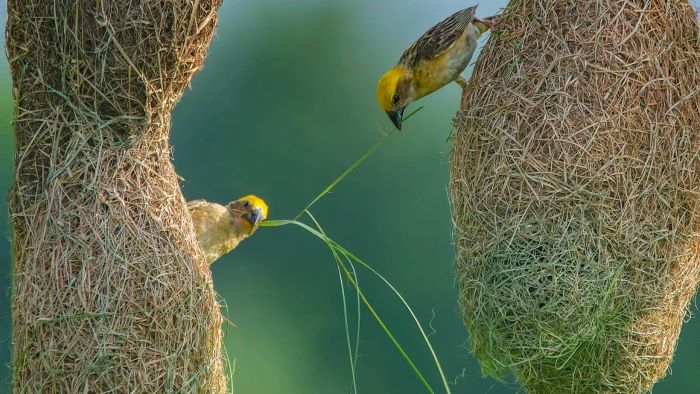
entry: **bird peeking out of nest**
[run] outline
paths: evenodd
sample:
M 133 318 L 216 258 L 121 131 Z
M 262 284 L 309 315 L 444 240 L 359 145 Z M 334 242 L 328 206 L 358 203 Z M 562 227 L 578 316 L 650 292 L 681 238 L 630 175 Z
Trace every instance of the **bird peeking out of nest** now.
M 467 85 L 461 74 L 469 64 L 481 35 L 495 26 L 490 17 L 483 20 L 474 17 L 477 5 L 457 12 L 434 26 L 425 33 L 402 54 L 397 64 L 382 76 L 378 84 L 377 98 L 380 106 L 387 114 L 395 126 L 400 130 L 405 106 L 441 88 L 450 82 L 455 81 L 462 87 L 463 93 Z
M 237 247 L 240 242 L 255 232 L 259 224 L 267 218 L 268 207 L 264 200 L 254 195 L 247 195 L 224 206 L 203 200 L 194 200 L 187 203 L 191 215 L 199 245 L 202 249 L 209 264 Z

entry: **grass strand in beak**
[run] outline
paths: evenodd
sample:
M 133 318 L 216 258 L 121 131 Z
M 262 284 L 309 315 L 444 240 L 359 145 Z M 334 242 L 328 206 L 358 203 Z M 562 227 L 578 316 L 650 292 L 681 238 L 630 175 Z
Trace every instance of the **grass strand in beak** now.
M 353 393 L 357 394 L 356 368 L 359 351 L 361 309 L 359 285 L 359 282 L 353 261 L 345 256 L 346 260 L 352 269 L 352 277 L 355 279 L 357 299 L 357 321 L 355 349 L 354 355 L 352 348 L 352 342 L 350 338 L 350 331 L 348 319 L 348 311 L 345 293 L 345 286 L 343 280 L 343 275 L 344 271 L 341 268 L 342 262 L 339 257 L 337 252 L 332 246 L 328 245 L 336 261 L 336 266 L 338 271 L 340 283 L 341 293 L 343 303 L 344 321 L 346 340 L 350 362 Z M 313 215 L 307 211 L 308 216 L 313 220 L 321 234 L 328 240 L 324 231 Z
M 307 212 L 320 229 L 317 230 L 302 222 L 294 220 L 274 220 L 263 222 L 262 226 L 273 227 L 292 225 L 299 226 L 322 240 L 328 245 L 336 259 L 336 263 L 344 270 L 349 282 L 355 289 L 361 299 L 382 329 L 402 355 L 403 357 L 430 393 L 434 393 L 433 389 L 428 383 L 399 343 L 371 305 L 355 281 L 353 276 L 342 261 L 338 256 L 342 254 L 345 258 L 350 259 L 361 265 L 383 281 L 397 296 L 401 301 L 410 314 L 417 326 L 432 356 L 447 394 L 451 393 L 449 385 L 436 353 L 426 333 L 416 315 L 406 300 L 395 287 L 383 276 L 369 265 L 323 233 L 322 230 L 311 214 Z
M 304 208 L 297 213 L 292 220 L 298 220 L 303 214 L 328 193 L 341 181 L 363 163 L 384 143 L 391 134 L 392 133 L 387 133 L 356 161 L 335 179 Z M 421 110 L 424 108 L 419 106 L 418 108 L 405 117 L 403 121 L 404 123 Z
M 359 307 L 360 301 L 364 304 L 422 383 L 430 394 L 435 392 L 394 336 L 361 290 L 357 281 L 357 275 L 353 261 L 361 265 L 378 277 L 396 294 L 412 317 L 429 349 L 437 368 L 447 394 L 452 394 L 449 385 L 436 353 L 426 333 L 416 315 L 408 303 L 400 293 L 389 281 L 370 266 L 326 235 L 320 224 L 309 211 L 312 206 L 330 192 L 347 176 L 367 160 L 388 138 L 391 133 L 387 133 L 356 161 L 336 178 L 304 208 L 296 214 L 292 220 L 269 220 L 261 223 L 260 227 L 278 227 L 292 224 L 302 228 L 324 241 L 332 252 L 338 268 L 344 273 L 348 281 L 356 291 L 358 299 L 357 333 L 354 354 L 352 348 L 349 332 L 349 325 L 347 317 L 347 304 L 344 290 L 341 288 L 345 321 L 346 337 L 351 365 L 353 392 L 357 393 L 357 385 L 355 376 L 357 359 L 359 351 L 360 325 L 360 314 Z M 305 212 L 316 225 L 317 230 L 298 220 Z M 424 107 L 419 107 L 404 118 L 403 122 L 407 121 Z M 343 261 L 345 260 L 352 269 L 352 274 Z

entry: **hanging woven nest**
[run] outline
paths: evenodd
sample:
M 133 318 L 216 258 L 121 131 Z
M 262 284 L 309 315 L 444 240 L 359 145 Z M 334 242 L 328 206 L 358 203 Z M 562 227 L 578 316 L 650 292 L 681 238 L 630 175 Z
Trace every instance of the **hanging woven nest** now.
M 473 351 L 486 374 L 500 377 L 512 371 L 523 386 L 531 393 L 644 393 L 668 370 L 689 302 L 697 289 L 700 266 L 700 27 L 696 13 L 687 1 L 669 0 L 600 2 L 560 0 L 514 0 L 505 9 L 497 31 L 493 32 L 478 62 L 457 119 L 450 188 L 454 224 L 461 306 Z
M 227 384 L 222 355 L 222 317 L 209 270 L 197 242 L 171 159 L 169 139 L 171 111 L 195 73 L 202 65 L 215 28 L 220 0 L 111 1 L 35 0 L 9 0 L 8 5 L 7 48 L 15 102 L 15 175 L 9 205 L 13 229 L 13 393 L 225 393 Z

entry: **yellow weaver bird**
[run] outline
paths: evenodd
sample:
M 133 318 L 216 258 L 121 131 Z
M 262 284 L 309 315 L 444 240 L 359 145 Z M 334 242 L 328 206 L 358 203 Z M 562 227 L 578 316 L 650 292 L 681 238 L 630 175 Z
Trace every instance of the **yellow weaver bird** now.
M 187 203 L 191 215 L 199 245 L 202 249 L 209 264 L 225 254 L 236 248 L 241 241 L 252 234 L 257 228 L 259 224 L 267 218 L 268 207 L 264 200 L 254 195 L 247 195 L 224 206 L 203 200 L 194 200 Z
M 400 130 L 404 110 L 407 105 L 441 88 L 450 82 L 455 81 L 465 90 L 466 82 L 460 75 L 468 65 L 476 48 L 478 38 L 485 32 L 494 27 L 491 21 L 474 18 L 477 5 L 457 12 L 434 26 L 425 33 L 402 54 L 396 66 L 384 74 L 379 81 L 377 96 L 380 107 L 385 111 L 395 126 Z

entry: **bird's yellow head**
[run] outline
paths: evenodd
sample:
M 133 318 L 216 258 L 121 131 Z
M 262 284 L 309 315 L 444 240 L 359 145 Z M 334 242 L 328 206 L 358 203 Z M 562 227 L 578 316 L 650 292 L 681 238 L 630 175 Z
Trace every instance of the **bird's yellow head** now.
M 384 74 L 380 79 L 378 84 L 377 95 L 378 102 L 380 106 L 387 114 L 397 129 L 401 130 L 401 123 L 405 107 L 414 100 L 415 92 L 412 81 L 412 73 L 403 66 L 397 65 Z
M 230 202 L 226 207 L 235 221 L 240 221 L 241 226 L 246 229 L 247 234 L 252 234 L 257 228 L 259 224 L 267 218 L 268 212 L 268 207 L 264 200 L 254 195 L 247 195 L 237 200 Z

